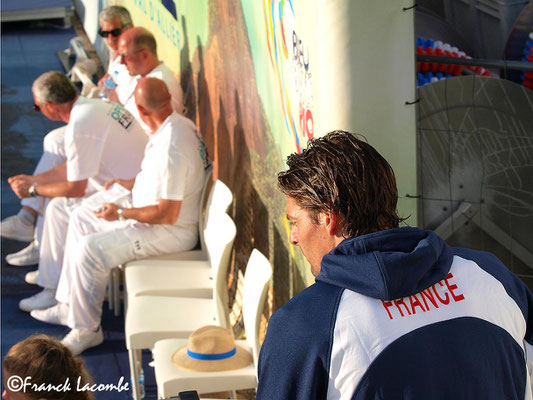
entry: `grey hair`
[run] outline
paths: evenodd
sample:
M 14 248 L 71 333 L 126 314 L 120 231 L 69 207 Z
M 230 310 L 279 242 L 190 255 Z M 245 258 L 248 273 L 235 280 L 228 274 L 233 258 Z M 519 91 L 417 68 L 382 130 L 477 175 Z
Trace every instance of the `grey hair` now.
M 104 21 L 109 21 L 115 18 L 115 17 L 119 17 L 123 28 L 129 27 L 132 23 L 131 16 L 129 12 L 125 7 L 119 6 L 110 6 L 101 11 L 99 15 L 99 22 L 101 23 Z
M 38 77 L 34 82 L 32 87 L 32 91 L 36 98 L 41 103 L 63 104 L 74 100 L 78 95 L 78 91 L 72 82 L 68 79 L 64 73 L 57 71 L 49 71 Z

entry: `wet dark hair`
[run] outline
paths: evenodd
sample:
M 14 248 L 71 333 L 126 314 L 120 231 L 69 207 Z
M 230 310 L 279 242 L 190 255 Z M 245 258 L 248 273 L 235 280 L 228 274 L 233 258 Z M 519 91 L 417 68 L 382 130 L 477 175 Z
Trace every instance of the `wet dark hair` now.
M 371 146 L 351 133 L 338 130 L 308 142 L 308 148 L 301 153 L 291 154 L 287 159 L 288 170 L 278 173 L 278 186 L 284 194 L 294 199 L 299 206 L 309 212 L 312 220 L 318 224 L 318 214 L 322 212 L 335 214 L 341 217 L 339 222 L 343 236 L 353 237 L 392 228 L 396 228 L 403 219 L 398 216 L 396 211 L 398 195 L 394 173 L 387 161 Z
M 90 391 L 77 391 L 77 385 L 80 378 L 80 387 L 84 387 L 87 383 L 92 384 L 92 379 L 84 367 L 83 361 L 72 354 L 71 350 L 55 339 L 44 335 L 34 335 L 16 344 L 10 348 L 3 361 L 3 367 L 9 374 L 18 376 L 22 378 L 31 377 L 31 384 L 42 385 L 52 385 L 56 387 L 65 383 L 68 377 L 70 384 L 70 391 L 40 390 L 33 390 L 31 385 L 25 388 L 25 396 L 31 399 L 36 399 L 44 398 L 52 400 L 94 400 L 94 397 Z

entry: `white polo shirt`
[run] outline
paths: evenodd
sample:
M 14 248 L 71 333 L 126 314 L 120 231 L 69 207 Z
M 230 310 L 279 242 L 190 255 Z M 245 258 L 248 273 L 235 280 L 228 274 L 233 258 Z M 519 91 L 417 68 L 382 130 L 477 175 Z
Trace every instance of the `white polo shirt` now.
M 73 105 L 65 134 L 65 148 L 67 160 L 67 181 L 77 181 L 88 179 L 91 186 L 97 189 L 101 189 L 107 181 L 114 178 L 131 179 L 139 172 L 142 159 L 147 140 L 145 133 L 135 119 L 123 106 L 98 99 L 90 99 L 80 96 Z
M 195 125 L 187 118 L 173 112 L 150 138 L 145 150 L 145 154 L 141 167 L 141 172 L 137 175 L 132 192 L 132 199 L 133 207 L 141 207 L 158 204 L 160 199 L 182 201 L 179 216 L 176 224 L 197 224 L 200 204 L 200 198 L 205 176 L 205 170 L 207 163 L 205 145 Z
M 182 93 L 180 85 L 172 71 L 162 62 L 158 66 L 148 73 L 145 77 L 152 77 L 157 78 L 165 82 L 172 98 L 171 102 L 173 110 L 181 114 L 183 110 Z M 142 77 L 138 75 L 131 80 L 129 94 L 127 100 L 124 104 L 127 110 L 131 112 L 140 123 L 147 134 L 151 134 L 150 128 L 141 120 L 140 115 L 137 109 L 134 94 L 135 88 L 138 82 Z

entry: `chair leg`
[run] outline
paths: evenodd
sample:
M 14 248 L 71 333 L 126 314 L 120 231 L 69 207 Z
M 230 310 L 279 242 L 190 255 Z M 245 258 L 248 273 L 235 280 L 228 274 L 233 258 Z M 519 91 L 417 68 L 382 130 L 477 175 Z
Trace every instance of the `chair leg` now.
M 108 282 L 108 286 L 107 297 L 109 310 L 113 310 L 114 304 L 114 295 L 113 290 L 114 292 L 114 284 L 113 273 L 114 269 L 112 269 L 109 274 Z
M 126 315 L 128 304 L 128 294 L 125 274 L 126 274 L 125 270 L 126 266 L 125 264 L 121 264 L 118 269 L 120 269 L 123 283 L 123 297 L 124 311 L 124 315 Z
M 134 400 L 141 400 L 141 394 L 139 382 L 139 368 L 142 362 L 142 350 L 134 349 L 129 349 L 128 352 L 129 354 L 130 372 L 132 387 L 132 395 Z
M 124 288 L 123 292 L 124 292 L 123 298 L 124 304 L 124 315 L 126 316 L 128 308 L 128 297 L 127 288 L 125 284 L 124 283 Z
M 120 277 L 121 271 L 119 268 L 115 268 L 112 270 L 113 278 L 113 299 L 114 304 L 113 306 L 114 310 L 114 314 L 117 318 L 119 316 L 121 312 L 120 297 Z

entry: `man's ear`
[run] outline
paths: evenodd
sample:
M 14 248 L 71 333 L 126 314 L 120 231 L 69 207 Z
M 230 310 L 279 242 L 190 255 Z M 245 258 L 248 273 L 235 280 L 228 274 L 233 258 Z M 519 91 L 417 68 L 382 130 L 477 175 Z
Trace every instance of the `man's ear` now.
M 339 236 L 340 223 L 340 219 L 339 216 L 333 213 L 324 213 L 323 220 L 323 222 L 328 234 L 331 236 Z
M 142 49 L 140 52 L 140 55 L 145 63 L 150 56 L 150 54 L 148 49 Z
M 139 104 L 136 105 L 138 110 L 140 114 L 145 116 L 150 114 L 150 112 L 141 105 Z

